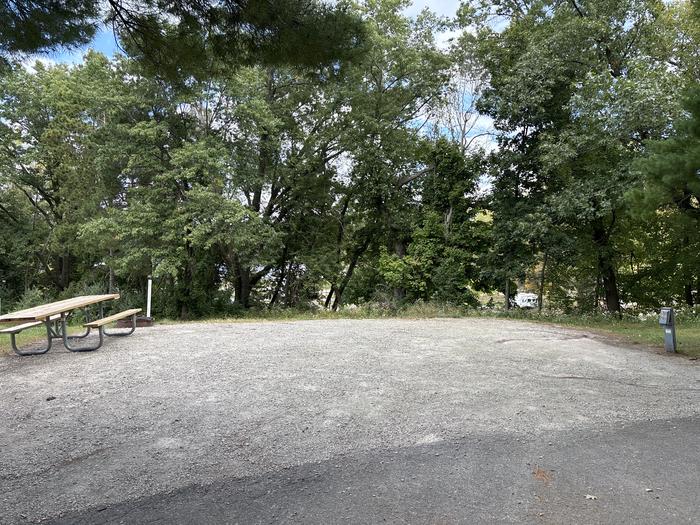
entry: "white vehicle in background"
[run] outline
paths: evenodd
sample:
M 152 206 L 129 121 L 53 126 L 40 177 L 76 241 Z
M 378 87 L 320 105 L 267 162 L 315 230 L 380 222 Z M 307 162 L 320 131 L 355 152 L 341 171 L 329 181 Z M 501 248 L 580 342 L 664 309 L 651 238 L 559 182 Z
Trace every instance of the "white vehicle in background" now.
M 535 309 L 538 305 L 538 295 L 533 293 L 516 293 L 514 300 L 515 305 L 520 308 Z

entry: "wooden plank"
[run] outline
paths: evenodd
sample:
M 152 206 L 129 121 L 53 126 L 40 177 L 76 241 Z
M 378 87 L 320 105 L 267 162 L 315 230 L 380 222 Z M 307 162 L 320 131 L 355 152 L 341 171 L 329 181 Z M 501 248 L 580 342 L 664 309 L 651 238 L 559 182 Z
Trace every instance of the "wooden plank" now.
M 22 331 L 33 327 L 40 326 L 44 324 L 42 321 L 34 321 L 14 326 L 0 330 L 0 333 L 5 334 L 18 333 Z
M 51 303 L 15 312 L 10 313 L 0 316 L 0 322 L 10 322 L 23 321 L 44 320 L 54 315 L 64 313 L 87 306 L 105 301 L 118 299 L 120 294 L 106 294 L 100 295 L 81 296 Z
M 44 321 L 33 321 L 31 322 L 25 323 L 0 330 L 0 333 L 18 333 L 26 329 L 30 328 L 44 324 Z M 50 317 L 50 320 L 56 320 L 60 318 L 60 315 L 54 315 Z
M 138 313 L 142 311 L 139 307 L 138 309 L 130 309 L 107 317 L 97 320 L 90 322 L 84 324 L 85 327 L 96 328 L 110 323 L 130 316 Z

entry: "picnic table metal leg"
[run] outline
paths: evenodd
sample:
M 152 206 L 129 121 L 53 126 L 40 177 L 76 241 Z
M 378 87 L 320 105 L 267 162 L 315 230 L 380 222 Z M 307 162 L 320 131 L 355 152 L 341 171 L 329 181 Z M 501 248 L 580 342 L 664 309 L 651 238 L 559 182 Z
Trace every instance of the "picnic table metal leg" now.
M 52 320 L 53 326 L 51 329 L 51 336 L 55 339 L 63 339 L 63 323 L 60 318 Z M 83 339 L 90 335 L 90 328 L 87 328 L 83 334 L 76 334 L 69 336 L 72 339 Z M 85 320 L 90 322 L 90 316 L 87 310 L 83 310 L 85 311 Z M 70 314 L 66 314 L 66 319 L 67 319 Z
M 61 327 L 60 319 L 54 319 L 53 321 L 47 320 L 48 326 L 49 334 L 51 338 L 58 338 L 58 339 L 62 338 Z
M 66 315 L 61 313 L 61 328 L 64 347 L 72 352 L 78 352 L 93 351 L 99 349 L 102 345 L 104 340 L 102 327 L 98 327 L 99 337 L 98 342 L 93 345 L 78 347 L 71 346 L 68 341 L 71 339 L 80 339 L 86 337 L 87 333 L 77 336 L 67 336 Z M 90 330 L 88 327 L 88 333 Z
M 115 336 L 126 336 L 130 335 L 135 331 L 136 327 L 136 314 L 132 314 L 131 317 L 132 325 L 128 332 L 109 332 L 105 327 L 104 332 L 104 334 L 108 336 L 114 337 Z
M 59 318 L 51 321 L 50 332 L 50 337 L 56 339 L 63 339 L 63 324 Z M 87 337 L 91 333 L 91 329 L 88 327 L 84 333 L 71 335 L 69 337 L 72 339 L 79 339 Z M 86 320 L 90 321 L 89 318 L 86 314 Z
M 81 334 L 74 335 L 68 336 L 72 339 L 81 339 L 87 337 L 91 332 L 91 328 L 87 327 L 85 332 Z M 89 313 L 87 309 L 83 309 L 85 320 L 86 322 L 90 322 L 90 318 Z
M 51 329 L 50 322 L 48 319 L 44 322 L 47 330 L 47 344 L 46 348 L 35 350 L 20 350 L 16 343 L 16 333 L 10 333 L 11 341 L 11 347 L 15 353 L 21 356 L 40 355 L 46 353 L 51 349 L 52 344 Z

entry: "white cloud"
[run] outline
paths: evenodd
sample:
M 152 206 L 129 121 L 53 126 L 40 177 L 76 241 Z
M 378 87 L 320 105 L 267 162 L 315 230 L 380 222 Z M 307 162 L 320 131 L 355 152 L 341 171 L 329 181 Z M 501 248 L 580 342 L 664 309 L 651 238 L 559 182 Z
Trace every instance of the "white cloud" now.
M 30 56 L 22 60 L 21 63 L 22 68 L 31 74 L 36 73 L 36 63 L 41 62 L 45 67 L 49 68 L 57 65 L 59 63 L 55 60 L 44 56 L 38 56 Z
M 406 13 L 411 16 L 414 16 L 420 13 L 423 9 L 427 8 L 436 13 L 443 16 L 454 17 L 460 4 L 460 0 L 414 0 L 411 6 L 407 8 Z

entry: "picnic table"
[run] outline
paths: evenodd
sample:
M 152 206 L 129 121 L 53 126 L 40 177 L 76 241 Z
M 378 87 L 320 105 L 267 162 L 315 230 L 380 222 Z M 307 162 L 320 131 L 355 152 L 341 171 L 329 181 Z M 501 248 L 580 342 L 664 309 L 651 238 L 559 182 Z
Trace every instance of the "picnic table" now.
M 0 316 L 0 323 L 23 323 L 0 330 L 0 333 L 10 334 L 12 348 L 19 356 L 44 354 L 50 350 L 53 339 L 60 338 L 67 349 L 73 352 L 93 351 L 101 347 L 105 336 L 124 336 L 132 334 L 136 327 L 136 315 L 142 309 L 131 309 L 106 317 L 104 315 L 104 304 L 109 301 L 119 299 L 119 294 L 81 296 L 46 304 L 6 314 Z M 46 326 L 47 343 L 45 348 L 29 350 L 21 350 L 16 343 L 16 335 L 21 331 L 42 325 Z M 67 322 L 67 317 L 76 310 L 85 310 L 88 306 L 98 305 L 100 312 L 98 319 L 90 321 L 86 313 L 85 332 L 77 335 L 68 335 Z M 131 316 L 132 325 L 130 330 L 126 332 L 109 332 L 104 326 Z M 99 333 L 99 342 L 89 345 L 74 346 L 71 342 L 85 338 L 89 335 L 92 329 L 97 329 Z

